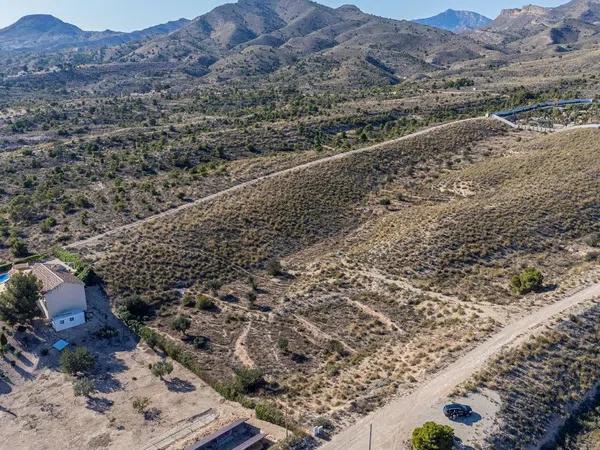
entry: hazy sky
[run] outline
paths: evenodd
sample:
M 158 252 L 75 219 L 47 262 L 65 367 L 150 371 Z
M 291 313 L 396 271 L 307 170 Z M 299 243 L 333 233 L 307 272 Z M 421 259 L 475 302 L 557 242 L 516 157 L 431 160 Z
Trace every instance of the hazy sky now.
M 221 4 L 231 2 L 223 0 L 0 0 L 0 27 L 7 26 L 26 14 L 44 13 L 51 14 L 87 30 L 99 30 L 110 29 L 122 31 L 132 31 L 183 17 L 193 18 L 204 13 Z M 400 19 L 411 19 L 430 16 L 449 8 L 473 10 L 493 18 L 504 8 L 519 7 L 532 1 L 528 0 L 356 0 L 322 0 L 318 2 L 332 6 L 339 6 L 343 4 L 354 4 L 367 12 L 383 16 Z M 533 3 L 545 6 L 556 6 L 569 0 L 540 0 Z

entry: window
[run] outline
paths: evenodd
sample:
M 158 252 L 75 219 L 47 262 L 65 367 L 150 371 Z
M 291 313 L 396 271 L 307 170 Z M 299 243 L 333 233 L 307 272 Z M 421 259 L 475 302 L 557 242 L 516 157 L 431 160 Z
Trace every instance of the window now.
M 75 320 L 75 318 L 74 317 L 70 317 L 69 320 L 70 322 L 71 320 L 71 322 Z
M 64 324 L 66 322 L 64 320 L 60 320 L 59 322 L 60 324 Z

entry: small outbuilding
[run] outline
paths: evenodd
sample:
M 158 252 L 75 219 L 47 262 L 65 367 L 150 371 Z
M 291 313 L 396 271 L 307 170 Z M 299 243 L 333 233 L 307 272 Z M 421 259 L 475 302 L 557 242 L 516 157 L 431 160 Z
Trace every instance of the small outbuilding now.
M 237 420 L 191 446 L 186 450 L 263 450 L 269 447 L 270 445 L 266 438 L 266 434 L 256 427 L 243 420 Z
M 50 320 L 54 329 L 60 331 L 84 324 L 85 322 L 85 312 L 87 309 L 87 303 L 84 283 L 65 267 L 58 265 L 50 265 L 38 263 L 32 266 L 31 272 L 42 283 L 42 298 L 39 303 L 41 308 L 48 320 Z

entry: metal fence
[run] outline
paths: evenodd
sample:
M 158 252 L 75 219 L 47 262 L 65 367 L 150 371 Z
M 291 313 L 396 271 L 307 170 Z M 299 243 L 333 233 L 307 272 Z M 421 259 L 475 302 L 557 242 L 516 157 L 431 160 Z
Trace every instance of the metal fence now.
M 588 104 L 593 103 L 598 100 L 590 99 L 570 99 L 568 100 L 562 100 L 551 102 L 545 102 L 533 105 L 526 106 L 509 110 L 492 113 L 492 115 L 499 117 L 508 117 L 523 113 L 537 110 L 542 109 L 580 104 Z

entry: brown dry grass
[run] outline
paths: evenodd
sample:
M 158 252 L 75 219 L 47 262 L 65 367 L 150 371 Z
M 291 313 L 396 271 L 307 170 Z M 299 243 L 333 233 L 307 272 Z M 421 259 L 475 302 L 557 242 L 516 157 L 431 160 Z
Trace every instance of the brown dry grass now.
M 374 408 L 396 393 L 407 391 L 492 332 L 513 312 L 530 306 L 539 297 L 533 296 L 519 301 L 507 290 L 509 276 L 523 264 L 534 264 L 542 268 L 549 282 L 564 283 L 572 268 L 584 264 L 581 252 L 566 249 L 597 226 L 598 185 L 595 134 L 590 131 L 544 137 L 506 149 L 501 129 L 490 129 L 484 120 L 314 167 L 254 186 L 216 202 L 170 217 L 170 221 L 145 226 L 126 236 L 113 236 L 99 248 L 107 251 L 97 265 L 115 299 L 138 294 L 156 307 L 156 317 L 150 320 L 152 326 L 181 340 L 168 326 L 177 313 L 193 318 L 187 344 L 191 347 L 194 336 L 208 337 L 209 346 L 195 353 L 213 379 L 229 379 L 233 367 L 253 364 L 266 371 L 271 391 L 265 393 L 307 425 L 323 414 L 341 425 Z M 217 277 L 226 282 L 213 312 L 181 307 L 180 291 L 196 296 L 207 293 L 206 282 Z M 289 275 L 273 280 L 261 271 L 264 262 L 274 256 L 284 256 Z M 241 336 L 246 333 L 243 358 L 235 350 Z M 285 352 L 278 346 L 281 338 L 290 342 Z M 252 272 L 258 287 L 246 281 Z M 254 290 L 257 299 L 249 302 L 248 292 Z

